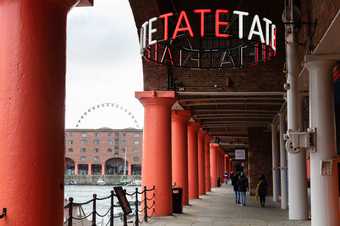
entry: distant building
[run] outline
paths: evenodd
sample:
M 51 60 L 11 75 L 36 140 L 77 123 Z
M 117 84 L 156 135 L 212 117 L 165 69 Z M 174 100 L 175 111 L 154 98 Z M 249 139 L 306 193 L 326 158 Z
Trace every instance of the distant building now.
M 141 170 L 142 147 L 143 135 L 143 130 L 130 128 L 126 129 L 119 129 L 102 128 L 98 129 L 65 129 L 65 174 L 68 175 L 141 175 Z

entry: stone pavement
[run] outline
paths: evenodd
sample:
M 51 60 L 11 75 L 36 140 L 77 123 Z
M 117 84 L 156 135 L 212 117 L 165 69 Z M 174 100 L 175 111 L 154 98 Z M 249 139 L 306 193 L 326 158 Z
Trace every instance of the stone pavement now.
M 221 188 L 216 188 L 207 195 L 203 196 L 198 200 L 194 200 L 190 202 L 191 206 L 185 207 L 184 210 L 184 214 L 178 214 L 169 217 L 155 218 L 151 219 L 150 223 L 142 225 L 173 226 L 310 226 L 310 221 L 288 221 L 288 211 L 281 210 L 278 203 L 274 203 L 270 200 L 267 208 L 259 208 L 256 203 L 255 197 L 248 197 L 248 205 L 244 207 L 236 205 L 233 198 L 232 187 L 225 185 Z

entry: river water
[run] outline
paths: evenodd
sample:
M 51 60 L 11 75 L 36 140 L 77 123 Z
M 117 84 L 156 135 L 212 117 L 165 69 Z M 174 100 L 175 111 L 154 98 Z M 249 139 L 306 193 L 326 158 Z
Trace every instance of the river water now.
M 98 198 L 106 197 L 110 195 L 111 190 L 113 190 L 113 186 L 94 186 L 72 185 L 65 185 L 65 199 L 73 198 L 75 203 L 82 203 L 92 199 L 93 198 L 93 194 L 97 194 Z M 105 199 L 107 200 L 97 201 L 97 211 L 100 215 L 104 215 L 110 208 L 110 199 Z M 92 203 L 83 206 L 82 207 L 86 215 L 90 214 L 92 211 Z M 141 191 L 140 187 L 132 186 L 127 186 L 123 188 L 129 193 L 133 193 L 137 187 Z M 109 220 L 109 216 L 102 218 L 98 217 L 97 221 L 100 225 L 101 222 L 106 222 Z M 114 214 L 116 215 L 122 212 L 121 207 L 114 208 Z M 116 197 L 113 203 L 117 204 L 118 201 Z M 128 198 L 129 201 L 133 201 L 136 199 L 132 198 L 132 199 Z M 87 219 L 91 221 L 91 216 Z

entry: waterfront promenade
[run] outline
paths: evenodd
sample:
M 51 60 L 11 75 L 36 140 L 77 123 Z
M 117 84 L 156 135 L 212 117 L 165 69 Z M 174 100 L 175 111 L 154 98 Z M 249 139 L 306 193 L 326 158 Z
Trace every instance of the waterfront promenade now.
M 248 197 L 248 205 L 245 207 L 235 205 L 231 186 L 224 185 L 222 188 L 214 188 L 213 191 L 204 196 L 199 199 L 190 201 L 191 205 L 184 208 L 184 214 L 177 214 L 173 216 L 158 218 L 152 218 L 150 223 L 142 225 L 173 226 L 310 226 L 310 221 L 288 221 L 288 211 L 282 210 L 279 207 L 279 203 L 274 203 L 270 200 L 267 208 L 258 208 L 254 197 Z

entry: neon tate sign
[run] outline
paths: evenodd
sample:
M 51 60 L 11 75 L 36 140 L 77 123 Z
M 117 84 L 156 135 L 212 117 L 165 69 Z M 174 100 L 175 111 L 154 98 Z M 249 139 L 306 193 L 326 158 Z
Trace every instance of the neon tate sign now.
M 257 15 L 251 16 L 248 12 L 236 10 L 220 9 L 215 10 L 207 9 L 195 9 L 189 13 L 182 11 L 176 16 L 171 12 L 150 19 L 143 24 L 140 29 L 140 41 L 141 51 L 145 59 L 162 63 L 169 62 L 173 65 L 178 66 L 192 65 L 192 61 L 195 61 L 195 67 L 202 67 L 202 55 L 207 54 L 213 55 L 218 58 L 222 57 L 222 61 L 211 67 L 222 67 L 227 64 L 233 67 L 245 65 L 248 57 L 253 56 L 254 64 L 261 58 L 264 62 L 276 55 L 276 26 L 269 18 L 261 18 Z M 218 50 L 221 54 L 216 56 L 216 49 L 195 49 L 190 45 L 182 48 L 178 45 L 174 48 L 174 42 L 179 39 L 184 36 L 189 39 L 199 38 L 202 40 L 212 36 L 216 39 L 228 41 L 237 39 L 237 43 L 241 43 L 237 47 L 219 48 Z M 193 29 L 192 21 L 199 21 L 199 29 Z M 211 31 L 211 24 L 213 24 L 213 31 Z M 191 55 L 189 57 L 183 55 Z

